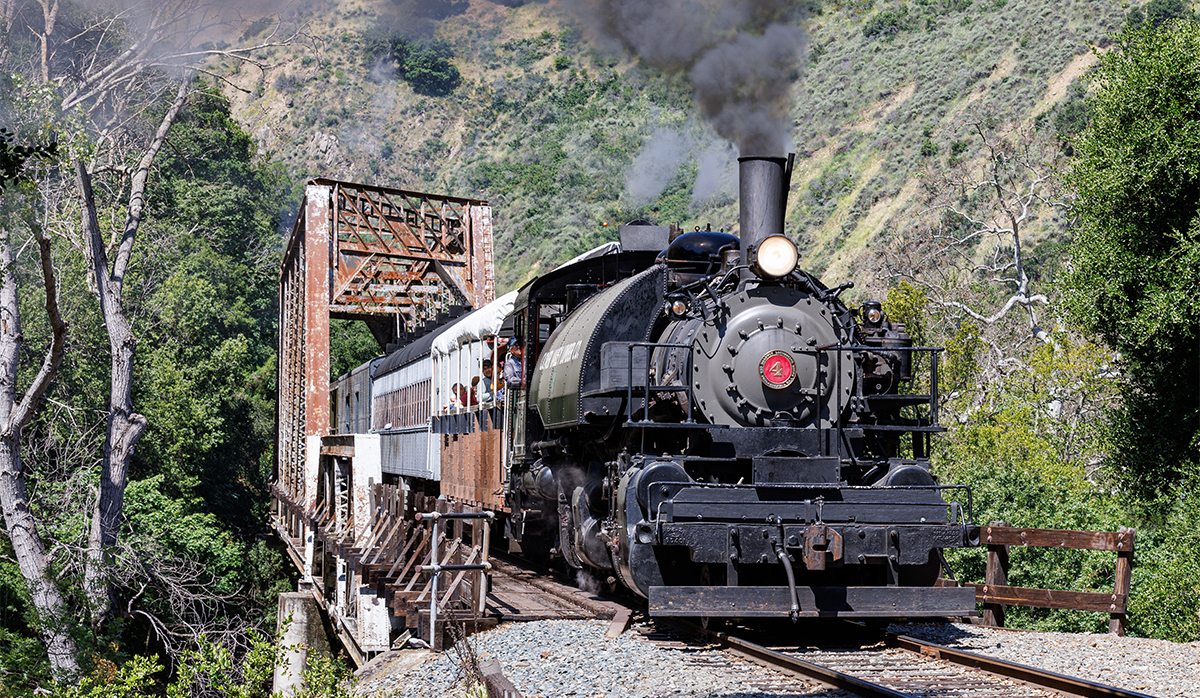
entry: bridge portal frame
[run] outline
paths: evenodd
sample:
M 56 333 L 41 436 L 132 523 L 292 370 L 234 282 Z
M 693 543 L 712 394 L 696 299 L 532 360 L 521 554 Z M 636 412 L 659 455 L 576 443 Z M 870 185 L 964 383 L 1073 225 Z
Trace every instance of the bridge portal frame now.
M 456 306 L 479 307 L 494 299 L 493 240 L 489 202 L 324 179 L 309 181 L 281 264 L 277 379 L 275 495 L 279 532 L 294 551 L 302 574 L 301 585 L 312 583 L 314 532 L 306 519 L 333 502 L 319 502 L 318 479 L 322 455 L 322 440 L 330 435 L 330 320 L 335 318 L 365 320 L 383 351 L 425 326 L 442 323 Z M 368 490 L 367 477 L 351 483 L 355 495 Z M 308 516 L 284 516 L 285 511 L 306 512 Z M 378 475 L 378 464 L 362 468 Z

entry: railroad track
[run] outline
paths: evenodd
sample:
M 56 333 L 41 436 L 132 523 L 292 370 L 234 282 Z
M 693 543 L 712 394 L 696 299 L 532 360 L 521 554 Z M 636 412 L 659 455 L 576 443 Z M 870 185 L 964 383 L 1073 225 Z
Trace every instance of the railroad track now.
M 834 626 L 833 641 L 804 646 L 776 642 L 782 633 L 760 628 L 735 628 L 728 632 L 717 631 L 684 621 L 651 621 L 643 617 L 634 629 L 647 640 L 665 648 L 679 650 L 686 663 L 718 675 L 743 677 L 747 690 L 778 696 L 862 696 L 868 698 L 1042 698 L 1065 695 L 1086 698 L 1152 698 L 1143 694 L 931 643 L 912 637 L 872 630 L 851 623 L 822 627 L 823 632 Z M 573 587 L 566 578 L 511 557 L 498 565 L 506 583 L 527 587 L 527 605 L 539 608 L 559 607 L 545 615 L 561 614 L 560 618 L 608 618 L 642 614 L 642 608 L 632 599 L 595 596 Z M 542 615 L 531 607 L 526 614 Z M 783 631 L 794 638 L 796 632 Z
M 680 624 L 682 628 L 704 636 L 736 653 L 761 663 L 867 698 L 1042 698 L 1046 696 L 1075 696 L 1085 698 L 1153 698 L 1144 694 L 939 645 L 907 636 L 885 633 L 875 642 L 865 642 L 857 647 L 821 647 L 769 646 L 753 642 L 735 634 L 706 630 L 691 624 Z
M 585 592 L 551 575 L 547 571 L 535 569 L 515 559 L 494 557 L 490 560 L 492 567 L 491 587 L 487 596 L 486 611 L 502 621 L 512 622 L 554 619 L 570 620 L 613 617 L 620 607 Z

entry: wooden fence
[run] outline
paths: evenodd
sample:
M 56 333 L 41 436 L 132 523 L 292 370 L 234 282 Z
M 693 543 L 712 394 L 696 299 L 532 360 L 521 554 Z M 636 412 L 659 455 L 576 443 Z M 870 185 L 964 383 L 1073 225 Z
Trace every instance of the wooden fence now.
M 1004 627 L 1005 609 L 1008 605 L 1092 611 L 1110 614 L 1109 633 L 1124 635 L 1131 582 L 1135 533 L 1134 529 L 1123 528 L 1116 532 L 1082 531 L 1009 527 L 1005 522 L 993 522 L 981 529 L 981 542 L 987 546 L 986 576 L 983 584 L 965 583 L 961 585 L 975 588 L 977 601 L 984 604 L 983 624 Z M 1011 546 L 1113 551 L 1117 553 L 1113 592 L 1109 593 L 1026 588 L 1008 586 L 1009 554 Z M 942 579 L 938 584 L 955 585 L 955 581 Z

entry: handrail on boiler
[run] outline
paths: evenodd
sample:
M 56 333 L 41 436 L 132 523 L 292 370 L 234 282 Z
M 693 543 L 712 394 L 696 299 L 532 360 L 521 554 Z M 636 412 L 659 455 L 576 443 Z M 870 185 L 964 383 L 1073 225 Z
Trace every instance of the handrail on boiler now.
M 836 393 L 839 400 L 842 393 L 842 353 L 849 351 L 862 351 L 891 353 L 898 352 L 931 353 L 929 401 L 930 405 L 930 420 L 928 426 L 938 427 L 938 364 L 940 352 L 945 351 L 944 347 L 884 347 L 864 345 L 847 345 L 838 343 L 815 347 L 818 357 L 822 352 L 832 351 L 837 353 L 837 364 Z M 840 453 L 844 438 L 844 428 L 841 409 L 831 409 L 831 413 L 835 411 L 835 428 L 838 435 L 837 446 Z M 819 378 L 816 383 L 817 397 L 817 405 L 821 404 L 821 390 L 822 382 Z M 822 438 L 821 446 L 822 456 L 829 456 L 827 442 Z M 818 371 L 820 371 L 820 359 L 818 358 Z M 919 411 L 917 421 L 920 422 Z
M 626 347 L 628 353 L 626 418 L 628 426 L 640 426 L 651 421 L 648 418 L 649 398 L 651 391 L 666 392 L 687 392 L 686 408 L 687 416 L 682 425 L 697 425 L 692 414 L 694 393 L 691 383 L 694 357 L 692 344 L 643 342 L 629 342 Z M 686 367 L 679 386 L 651 384 L 651 362 L 653 348 L 676 349 L 687 349 Z M 645 403 L 644 408 L 646 412 L 641 422 L 633 422 L 634 351 L 636 347 L 646 347 L 646 367 L 643 382 Z

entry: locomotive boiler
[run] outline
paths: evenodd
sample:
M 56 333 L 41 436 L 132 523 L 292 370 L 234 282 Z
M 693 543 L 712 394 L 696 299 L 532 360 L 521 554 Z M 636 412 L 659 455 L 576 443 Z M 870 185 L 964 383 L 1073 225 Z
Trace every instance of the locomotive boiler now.
M 937 349 L 919 346 L 872 301 L 852 310 L 839 297 L 852 283 L 830 288 L 797 267 L 798 251 L 783 229 L 792 160 L 774 157 L 740 158 L 740 237 L 708 230 L 663 237 L 661 227 L 627 228 L 629 243 L 618 253 L 583 259 L 538 278 L 518 291 L 501 334 L 514 336 L 526 348 L 523 383 L 508 386 L 503 471 L 507 535 L 524 553 L 560 558 L 569 566 L 621 584 L 646 598 L 651 615 L 724 617 L 809 616 L 882 617 L 961 616 L 975 613 L 973 589 L 933 586 L 943 565 L 941 549 L 977 545 L 978 528 L 971 523 L 969 490 L 939 485 L 929 466 L 929 442 L 937 426 Z

